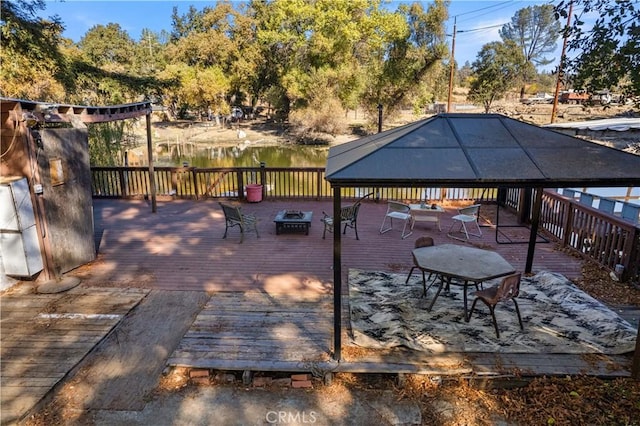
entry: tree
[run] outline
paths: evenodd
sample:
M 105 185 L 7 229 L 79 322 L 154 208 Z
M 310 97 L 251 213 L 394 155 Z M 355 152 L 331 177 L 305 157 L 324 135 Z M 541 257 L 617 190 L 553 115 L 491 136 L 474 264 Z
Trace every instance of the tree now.
M 527 67 L 522 71 L 529 71 L 528 73 L 521 76 L 524 82 L 530 80 L 535 74 L 535 66 L 547 65 L 553 61 L 545 57 L 545 55 L 553 52 L 556 48 L 561 26 L 554 14 L 553 5 L 547 5 L 529 7 L 519 10 L 511 19 L 511 23 L 504 25 L 500 31 L 502 41 L 510 40 L 516 43 L 523 53 L 525 60 L 533 65 L 532 67 Z M 523 97 L 525 89 L 522 86 L 520 96 Z
M 484 45 L 472 65 L 474 72 L 474 78 L 468 96 L 471 101 L 483 105 L 486 113 L 488 113 L 492 103 L 503 95 L 516 84 L 518 84 L 525 68 L 530 66 L 516 42 L 509 40 L 505 42 L 493 42 Z
M 566 70 L 575 73 L 575 84 L 593 90 L 619 88 L 628 95 L 640 95 L 640 9 L 637 0 L 562 0 L 555 8 L 556 15 L 566 18 L 568 14 L 568 5 L 573 2 L 573 10 L 581 10 L 579 14 L 572 18 L 571 27 L 566 29 L 568 50 L 577 54 L 574 58 L 566 61 Z M 597 17 L 591 29 L 587 29 L 582 17 L 594 11 Z
M 81 103 L 93 105 L 106 104 L 118 104 L 139 101 L 142 97 L 147 98 L 155 97 L 168 82 L 158 81 L 154 73 L 143 70 L 139 57 L 141 53 L 140 47 L 119 24 L 110 23 L 105 26 L 97 25 L 88 30 L 77 45 L 76 49 L 67 49 L 67 55 L 74 78 L 75 90 L 74 94 L 81 97 Z M 144 58 L 149 58 L 148 50 L 144 49 Z M 149 44 L 144 45 L 148 49 Z
M 134 49 L 135 43 L 126 31 L 121 28 L 119 24 L 114 23 L 110 23 L 106 25 L 96 25 L 87 31 L 78 44 L 86 59 L 91 64 L 112 71 L 118 71 L 123 72 L 128 70 L 133 62 L 132 53 Z
M 439 76 L 438 69 L 441 60 L 447 56 L 448 51 L 445 41 L 444 23 L 448 15 L 446 1 L 437 0 L 425 10 L 416 2 L 410 5 L 401 5 L 397 15 L 404 20 L 404 27 L 395 26 L 388 32 L 383 49 L 377 52 L 376 62 L 372 61 L 366 70 L 369 76 L 367 88 L 364 99 L 364 106 L 370 116 L 375 117 L 375 110 L 378 104 L 383 104 L 387 116 L 411 101 L 414 94 L 421 92 L 420 86 L 428 84 L 428 77 Z M 432 86 L 432 93 L 437 88 Z M 432 83 L 438 79 L 431 79 Z
M 504 25 L 500 31 L 499 31 L 502 41 L 513 40 L 521 49 L 525 59 L 537 66 L 546 65 L 554 61 L 545 57 L 546 54 L 553 53 L 557 46 L 557 41 L 560 34 L 561 25 L 554 15 L 554 10 L 552 5 L 546 4 L 541 6 L 531 6 L 519 10 L 511 19 L 511 23 Z
M 159 34 L 147 29 L 143 29 L 141 33 L 139 41 L 135 44 L 135 53 L 133 56 L 133 66 L 136 73 L 146 76 L 152 76 L 166 66 L 168 59 L 166 55 L 169 33 L 163 30 Z
M 64 28 L 59 17 L 55 16 L 47 20 L 36 17 L 37 11 L 46 9 L 44 0 L 19 0 L 17 1 L 3 1 L 2 6 L 2 12 L 0 20 L 0 61 L 3 65 L 0 67 L 1 95 L 7 97 L 34 99 L 59 102 L 63 100 L 65 95 L 65 88 L 69 83 L 69 79 L 66 62 L 58 47 L 59 42 L 63 39 L 61 35 Z

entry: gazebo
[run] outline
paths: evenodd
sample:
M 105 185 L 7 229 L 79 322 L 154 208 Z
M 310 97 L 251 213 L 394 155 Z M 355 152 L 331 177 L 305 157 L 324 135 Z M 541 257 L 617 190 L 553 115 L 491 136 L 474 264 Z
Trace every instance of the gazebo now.
M 499 114 L 440 114 L 433 117 L 333 147 L 329 151 L 325 178 L 332 186 L 334 218 L 339 216 L 342 188 L 366 187 L 475 188 L 518 188 L 533 191 L 534 200 L 531 215 L 531 227 L 525 272 L 531 272 L 542 203 L 542 193 L 545 188 L 586 187 L 624 187 L 640 185 L 640 156 L 621 151 L 516 120 Z M 334 359 L 341 360 L 341 296 L 342 288 L 341 233 L 337 231 L 334 235 Z M 634 358 L 632 376 L 640 377 L 640 336 L 639 332 Z

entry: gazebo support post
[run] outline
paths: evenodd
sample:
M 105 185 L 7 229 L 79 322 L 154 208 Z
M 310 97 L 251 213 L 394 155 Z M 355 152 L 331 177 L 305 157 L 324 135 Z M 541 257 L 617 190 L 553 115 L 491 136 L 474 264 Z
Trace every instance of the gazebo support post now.
M 543 188 L 535 188 L 535 197 L 533 209 L 532 214 L 532 218 L 530 235 L 525 269 L 525 273 L 531 273 L 532 269 L 533 261 L 534 256 L 538 230 L 539 224 L 540 215 L 542 206 L 542 202 Z
M 333 233 L 333 258 L 334 284 L 333 288 L 334 300 L 334 345 L 333 358 L 336 362 L 341 360 L 341 314 L 342 310 L 341 305 L 342 290 L 341 255 L 341 223 L 340 219 L 341 215 L 341 187 L 337 186 L 333 186 L 333 216 L 334 220 Z

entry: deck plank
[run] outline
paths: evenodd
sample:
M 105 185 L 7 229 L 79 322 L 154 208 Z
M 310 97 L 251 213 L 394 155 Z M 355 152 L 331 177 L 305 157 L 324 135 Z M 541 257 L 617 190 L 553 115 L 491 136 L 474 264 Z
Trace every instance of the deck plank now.
M 0 374 L 2 379 L 1 407 L 0 422 L 4 424 L 20 419 L 81 361 L 118 323 L 146 294 L 149 290 L 113 288 L 89 288 L 80 286 L 64 293 L 47 295 L 19 294 L 4 294 L 1 298 L 3 314 Z M 48 318 L 52 313 L 84 314 L 67 318 Z
M 84 385 L 100 390 L 89 408 L 140 409 L 165 365 L 226 370 L 435 374 L 492 377 L 516 377 L 521 374 L 540 375 L 586 374 L 629 377 L 630 358 L 550 354 L 515 355 L 463 353 L 426 354 L 401 348 L 349 357 L 349 324 L 348 273 L 351 268 L 403 273 L 412 267 L 411 252 L 415 239 L 426 234 L 434 238 L 436 244 L 459 243 L 446 236 L 456 207 L 447 205 L 442 217 L 442 232 L 429 223 L 416 224 L 412 237 L 402 240 L 398 229 L 380 235 L 379 227 L 386 210 L 386 202 L 364 201 L 358 218 L 358 241 L 350 228 L 342 238 L 342 302 L 343 358 L 339 363 L 331 359 L 333 340 L 333 298 L 334 282 L 332 234 L 323 240 L 319 212 L 332 210 L 331 200 L 271 200 L 243 205 L 243 211 L 257 215 L 260 239 L 249 233 L 241 245 L 236 228 L 223 240 L 224 220 L 216 200 L 159 202 L 156 214 L 145 201 L 94 199 L 94 218 L 99 259 L 72 272 L 83 284 L 63 294 L 3 294 L 0 298 L 0 334 L 2 390 L 2 423 L 24 413 L 83 360 L 89 375 Z M 497 244 L 495 229 L 495 209 L 481 208 L 483 236 L 465 244 L 497 251 L 520 272 L 525 269 L 527 244 Z M 581 277 L 582 260 L 559 249 L 555 243 L 537 243 L 532 272 L 552 271 L 573 279 Z M 308 234 L 276 234 L 273 218 L 278 211 L 291 208 L 316 212 Z M 503 228 L 500 234 L 522 242 L 528 239 L 528 228 Z M 621 314 L 637 323 L 638 308 L 615 307 Z M 500 212 L 501 224 L 516 224 L 512 214 Z M 140 398 L 125 399 L 129 387 Z M 112 314 L 116 317 L 89 317 L 93 314 Z M 63 314 L 89 314 L 67 319 Z M 59 360 L 66 353 L 73 353 L 69 360 Z M 91 382 L 90 377 L 102 378 L 100 383 Z M 47 350 L 55 356 L 42 356 Z

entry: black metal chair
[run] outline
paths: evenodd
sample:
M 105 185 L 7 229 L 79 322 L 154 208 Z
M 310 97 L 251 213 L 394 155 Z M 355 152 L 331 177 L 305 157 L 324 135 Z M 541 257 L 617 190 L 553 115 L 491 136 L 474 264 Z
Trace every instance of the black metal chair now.
M 256 233 L 258 239 L 259 235 L 257 227 L 257 218 L 253 215 L 243 214 L 240 207 L 236 207 L 219 202 L 219 203 L 223 210 L 225 217 L 225 232 L 223 236 L 224 240 L 227 236 L 227 232 L 230 227 L 239 226 L 241 234 L 240 243 L 244 242 L 243 241 L 245 231 Z
M 344 226 L 343 230 L 343 234 L 346 234 L 347 227 L 354 228 L 356 239 L 359 240 L 357 229 L 357 220 L 360 207 L 363 200 L 373 194 L 373 191 L 357 200 L 354 204 L 342 207 L 340 211 L 340 217 L 339 230 Z M 325 239 L 326 232 L 334 232 L 334 218 L 323 211 L 323 217 L 321 220 L 324 225 L 323 235 L 322 238 Z

